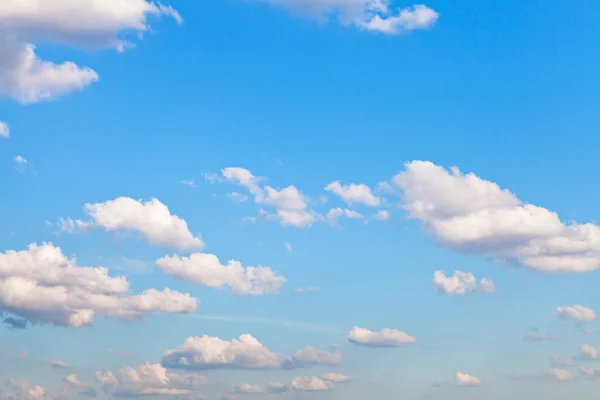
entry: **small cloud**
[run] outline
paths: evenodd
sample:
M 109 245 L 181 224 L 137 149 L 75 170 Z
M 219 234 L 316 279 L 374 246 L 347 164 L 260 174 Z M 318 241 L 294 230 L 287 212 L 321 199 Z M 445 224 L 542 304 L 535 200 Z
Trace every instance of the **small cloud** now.
M 248 196 L 245 195 L 238 192 L 230 192 L 232 193 L 228 193 L 228 195 L 232 200 L 233 201 L 237 203 L 247 202 L 248 200 Z
M 180 183 L 184 185 L 188 186 L 192 188 L 196 188 L 196 184 L 194 180 L 192 179 L 185 179 L 187 180 L 182 180 Z
M 391 215 L 391 214 L 389 211 L 385 210 L 379 210 L 375 215 L 375 219 L 381 221 L 385 221 L 390 219 Z
M 574 379 L 573 375 L 570 371 L 563 369 L 557 368 L 553 368 L 548 371 L 547 375 L 552 379 L 558 381 L 570 381 Z
M 202 174 L 206 182 L 213 183 L 214 183 L 218 182 L 222 180 L 219 174 L 212 172 L 206 172 Z
M 481 385 L 481 383 L 480 379 L 474 376 L 467 374 L 459 372 L 457 372 L 455 376 L 456 385 L 459 386 L 477 386 Z
M 34 174 L 36 172 L 35 171 L 32 164 L 25 158 L 21 155 L 16 155 L 13 160 L 15 164 L 15 168 L 18 172 L 23 173 L 27 172 L 27 170 L 31 170 Z
M 572 306 L 560 306 L 556 307 L 556 312 L 559 317 L 563 319 L 571 320 L 578 323 L 582 323 L 591 322 L 595 320 L 597 316 L 594 310 L 583 306 L 579 304 L 576 304 Z
M 291 253 L 293 251 L 292 246 L 289 242 L 285 242 L 284 245 L 285 249 L 289 252 Z
M 64 361 L 60 360 L 55 360 L 57 361 L 50 361 L 49 364 L 52 367 L 58 369 L 67 369 L 70 367 Z
M 10 136 L 10 129 L 8 125 L 4 122 L 0 121 L 0 138 L 9 138 Z
M 303 288 L 297 288 L 293 289 L 298 293 L 313 292 L 318 292 L 322 289 L 320 287 L 316 287 L 310 286 L 309 287 L 305 289 Z
M 532 333 L 525 335 L 522 340 L 529 341 L 546 341 L 557 340 L 560 338 L 556 335 L 539 333 Z

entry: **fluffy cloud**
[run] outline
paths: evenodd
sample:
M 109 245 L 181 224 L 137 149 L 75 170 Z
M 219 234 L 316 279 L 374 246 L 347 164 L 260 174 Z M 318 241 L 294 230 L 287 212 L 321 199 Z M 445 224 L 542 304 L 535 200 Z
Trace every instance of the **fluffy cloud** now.
M 337 222 L 340 217 L 344 216 L 350 219 L 364 219 L 363 215 L 353 210 L 338 208 L 333 208 L 328 211 L 326 217 L 332 225 L 337 225 Z
M 1 392 L 0 395 L 0 399 L 15 400 L 65 400 L 71 398 L 66 391 L 52 392 L 38 385 L 31 387 L 29 385 L 25 380 L 9 378 L 6 381 L 6 386 L 10 388 L 10 392 L 4 396 Z
M 457 386 L 479 386 L 481 383 L 480 379 L 474 376 L 467 374 L 459 372 L 457 372 L 455 376 L 455 381 Z
M 163 257 L 156 262 L 157 267 L 167 274 L 178 279 L 187 280 L 205 286 L 221 289 L 226 286 L 230 287 L 234 295 L 247 295 L 254 296 L 274 294 L 278 294 L 282 285 L 286 282 L 285 278 L 275 273 L 268 267 L 258 266 L 243 267 L 239 261 L 230 260 L 223 266 L 214 254 L 195 253 L 186 258 L 176 255 Z
M 367 329 L 355 326 L 349 333 L 347 337 L 348 341 L 360 345 L 378 347 L 394 347 L 417 343 L 416 339 L 401 331 L 394 329 L 390 329 L 386 328 L 382 329 L 378 332 L 374 332 Z
M 0 254 L 0 311 L 7 312 L 36 323 L 48 323 L 71 327 L 82 327 L 92 323 L 96 314 L 129 320 L 142 318 L 146 314 L 151 312 L 188 313 L 197 310 L 197 301 L 188 294 L 184 294 L 168 289 L 161 291 L 150 289 L 135 295 L 129 294 L 129 284 L 124 277 L 110 277 L 107 268 L 78 266 L 75 258 L 67 258 L 60 249 L 48 242 L 41 245 L 32 244 L 25 250 L 19 251 L 9 250 Z
M 556 312 L 559 317 L 565 319 L 571 320 L 580 323 L 592 322 L 596 319 L 596 315 L 595 311 L 591 309 L 578 304 L 571 306 L 560 306 L 556 307 Z
M 440 14 L 424 5 L 417 5 L 401 9 L 391 8 L 389 0 L 262 0 L 276 6 L 286 7 L 297 13 L 320 19 L 325 19 L 333 15 L 344 26 L 353 26 L 363 30 L 377 32 L 392 35 L 414 30 L 430 28 L 438 19 Z
M 556 368 L 552 368 L 547 373 L 550 378 L 554 380 L 561 381 L 568 381 L 573 380 L 573 375 L 570 371 L 563 369 Z
M 361 204 L 371 206 L 378 206 L 380 203 L 380 199 L 375 196 L 372 191 L 371 188 L 364 184 L 353 184 L 344 185 L 339 181 L 333 181 L 324 188 L 327 191 L 337 195 L 350 206 L 354 204 Z
M 330 381 L 336 383 L 342 383 L 346 382 L 350 380 L 350 377 L 347 376 L 339 373 L 328 373 L 322 376 L 321 375 L 321 379 L 328 381 Z
M 403 191 L 403 206 L 410 216 L 423 222 L 426 230 L 434 235 L 442 244 L 464 252 L 481 254 L 491 258 L 509 261 L 544 272 L 563 273 L 592 271 L 600 266 L 600 227 L 593 224 L 562 223 L 557 214 L 544 208 L 522 202 L 513 193 L 471 173 L 463 174 L 455 167 L 449 171 L 430 162 L 414 161 L 406 164 L 405 169 L 393 178 L 393 182 Z
M 206 381 L 204 377 L 197 375 L 181 375 L 167 372 L 166 368 L 158 364 L 146 363 L 135 367 L 125 366 L 120 369 L 116 375 L 109 371 L 96 372 L 96 380 L 100 385 L 103 391 L 107 394 L 117 397 L 157 396 L 181 396 L 188 395 L 199 390 Z
M 522 338 L 526 341 L 545 341 L 558 340 L 559 338 L 558 336 L 550 334 L 536 333 L 531 333 L 526 335 Z
M 8 125 L 4 122 L 0 121 L 0 138 L 9 138 L 10 136 L 10 129 Z
M 57 0 L 50 2 L 42 0 L 30 1 L 5 1 L 0 3 L 0 53 L 0 95 L 11 97 L 23 103 L 30 103 L 53 99 L 81 89 L 98 80 L 98 74 L 90 68 L 78 66 L 71 61 L 58 64 L 42 60 L 36 55 L 34 42 L 51 42 L 70 46 L 97 49 L 113 48 L 121 51 L 128 47 L 128 42 L 120 37 L 129 33 L 138 33 L 138 37 L 150 29 L 147 20 L 149 16 L 171 16 L 181 23 L 181 18 L 173 8 L 144 0 L 108 0 L 100 2 L 89 0 Z
M 85 222 L 80 220 L 62 219 L 60 225 L 62 231 L 73 232 L 99 227 L 109 231 L 136 231 L 151 244 L 161 246 L 183 250 L 199 249 L 204 247 L 203 241 L 198 237 L 194 237 L 188 228 L 186 221 L 171 213 L 167 206 L 155 198 L 145 202 L 127 197 L 120 197 L 106 202 L 85 205 L 85 213 L 92 220 Z
M 334 389 L 335 385 L 331 381 L 323 380 L 317 377 L 313 376 L 310 377 L 304 376 L 293 377 L 288 386 L 292 389 L 298 391 L 322 391 Z
M 262 179 L 255 176 L 248 170 L 243 168 L 235 167 L 221 169 L 221 173 L 224 179 L 230 182 L 235 183 L 244 187 L 253 195 L 254 195 L 258 203 L 262 203 L 264 199 L 264 194 L 261 188 L 259 183 Z
M 592 360 L 597 360 L 600 356 L 600 346 L 594 346 L 586 344 L 584 344 L 580 346 L 581 355 L 580 353 L 579 359 Z
M 339 351 L 331 353 L 326 351 L 316 349 L 310 346 L 300 350 L 290 357 L 275 353 L 270 350 L 250 334 L 245 334 L 236 339 L 229 341 L 214 337 L 205 336 L 201 337 L 189 337 L 183 344 L 172 350 L 166 351 L 163 356 L 163 363 L 166 367 L 188 369 L 277 369 L 284 368 L 288 369 L 321 365 L 339 365 L 342 361 L 342 355 Z
M 239 385 L 235 388 L 235 392 L 238 393 L 264 393 L 267 391 L 261 387 L 256 385 L 252 385 L 247 383 L 242 383 L 244 384 Z
M 483 277 L 478 284 L 474 275 L 470 272 L 464 272 L 456 270 L 452 276 L 446 276 L 444 271 L 437 271 L 434 273 L 433 284 L 434 289 L 439 292 L 451 295 L 460 295 L 460 296 L 473 293 L 491 293 L 495 292 L 495 285 L 493 281 Z

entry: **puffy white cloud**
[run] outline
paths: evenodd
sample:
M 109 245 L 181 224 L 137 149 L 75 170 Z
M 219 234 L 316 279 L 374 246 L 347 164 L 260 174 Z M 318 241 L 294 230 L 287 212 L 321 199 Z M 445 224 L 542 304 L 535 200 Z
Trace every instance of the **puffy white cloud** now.
M 495 285 L 493 281 L 483 277 L 478 284 L 474 275 L 470 272 L 464 272 L 456 270 L 452 276 L 446 276 L 444 271 L 437 271 L 434 273 L 433 284 L 434 289 L 441 293 L 444 293 L 450 295 L 460 295 L 460 296 L 473 293 L 491 293 L 495 292 Z
M 348 335 L 347 338 L 350 342 L 361 345 L 377 347 L 393 347 L 411 344 L 417 343 L 417 340 L 402 331 L 394 329 L 384 328 L 377 332 L 374 332 L 367 329 L 354 326 Z
M 0 138 L 9 138 L 10 136 L 10 129 L 8 125 L 4 122 L 0 121 Z
M 548 375 L 551 379 L 559 381 L 568 381 L 573 380 L 573 375 L 570 371 L 563 369 L 557 368 L 553 368 L 548 371 Z
M 3 396 L 0 392 L 0 398 L 4 398 L 8 400 L 61 400 L 69 398 L 68 393 L 65 391 L 52 392 L 38 385 L 31 387 L 29 385 L 25 380 L 20 379 L 8 378 L 6 381 L 6 385 L 11 390 L 8 394 Z
M 145 363 L 135 367 L 125 366 L 120 369 L 116 375 L 109 371 L 96 372 L 96 379 L 105 393 L 116 397 L 154 396 L 158 395 L 163 396 L 181 396 L 188 395 L 199 390 L 207 381 L 204 377 L 197 375 L 181 375 L 172 373 L 168 373 L 166 368 L 158 364 Z
M 350 219 L 364 219 L 363 215 L 353 210 L 338 208 L 332 208 L 327 213 L 326 217 L 332 225 L 337 225 L 338 218 L 344 216 Z
M 350 380 L 350 377 L 339 373 L 333 373 L 331 372 L 321 376 L 321 379 L 328 381 L 330 381 L 336 383 L 342 383 L 346 382 Z
M 271 351 L 250 334 L 245 334 L 236 339 L 229 341 L 207 335 L 200 337 L 190 337 L 181 345 L 172 350 L 166 351 L 163 355 L 163 365 L 171 368 L 196 369 L 289 369 L 321 365 L 339 365 L 342 361 L 342 354 L 338 352 L 329 352 L 313 348 L 309 346 L 297 351 L 293 356 L 285 356 Z
M 392 9 L 389 0 L 263 0 L 275 6 L 286 7 L 297 13 L 320 19 L 325 19 L 333 15 L 343 26 L 354 26 L 363 30 L 378 32 L 391 35 L 418 29 L 425 29 L 431 27 L 439 19 L 439 14 L 434 10 L 423 5 L 417 5 L 401 9 Z
M 377 206 L 382 202 L 373 193 L 370 187 L 364 184 L 356 184 L 352 183 L 344 186 L 340 181 L 333 181 L 324 188 L 327 191 L 337 195 L 350 206 L 354 204 L 361 204 L 369 206 Z
M 465 373 L 457 372 L 455 376 L 455 381 L 457 386 L 479 386 L 481 383 L 480 379 L 474 376 Z
M 389 211 L 385 210 L 379 210 L 375 215 L 375 219 L 381 221 L 385 221 L 390 219 L 391 215 L 391 214 Z
M 235 183 L 240 185 L 246 188 L 251 194 L 255 196 L 257 202 L 261 203 L 264 199 L 264 193 L 259 184 L 261 179 L 255 176 L 248 170 L 243 168 L 233 167 L 221 169 L 221 174 L 227 181 Z
M 467 253 L 474 253 L 501 260 L 509 261 L 544 272 L 564 273 L 573 272 L 587 272 L 600 267 L 600 227 L 593 224 L 562 223 L 557 214 L 544 208 L 522 202 L 513 193 L 471 173 L 463 174 L 455 167 L 449 171 L 430 162 L 414 161 L 406 164 L 405 169 L 393 178 L 393 182 L 403 191 L 403 206 L 410 216 L 421 221 L 427 231 L 433 234 L 442 244 Z
M 161 291 L 150 289 L 135 295 L 129 294 L 129 285 L 125 277 L 110 277 L 107 268 L 78 266 L 75 258 L 67 258 L 60 249 L 48 242 L 41 245 L 32 244 L 25 250 L 19 251 L 9 250 L 0 254 L 0 310 L 26 319 L 34 323 L 49 323 L 72 327 L 82 327 L 92 323 L 96 314 L 130 320 L 142 318 L 146 314 L 151 312 L 188 313 L 197 310 L 197 300 L 188 294 L 184 294 L 168 289 Z
M 581 355 L 577 358 L 581 359 L 592 360 L 597 360 L 600 356 L 600 346 L 594 346 L 586 344 L 584 344 L 580 346 Z
M 144 33 L 150 29 L 146 19 L 150 16 L 171 16 L 181 23 L 181 18 L 173 8 L 144 0 L 109 0 L 98 2 L 91 0 L 57 0 L 50 2 L 42 0 L 30 1 L 5 1 L 0 3 L 0 50 L 0 95 L 9 96 L 23 103 L 29 103 L 53 99 L 80 89 L 98 80 L 98 74 L 90 68 L 78 66 L 72 62 L 57 64 L 42 60 L 35 53 L 35 42 L 52 42 L 71 46 L 98 49 L 113 48 L 122 52 L 129 44 L 122 39 L 123 35 L 131 32 Z
M 290 388 L 297 391 L 324 391 L 334 389 L 335 385 L 331 381 L 323 380 L 317 377 L 313 376 L 299 376 L 294 378 L 290 381 L 289 386 Z
M 591 322 L 595 320 L 597 316 L 594 310 L 583 306 L 578 304 L 571 306 L 557 306 L 556 311 L 557 315 L 561 318 L 571 320 L 576 322 L 581 323 Z
M 234 295 L 245 295 L 254 296 L 274 294 L 278 294 L 282 285 L 286 282 L 285 278 L 274 272 L 268 267 L 259 266 L 255 267 L 251 266 L 243 267 L 239 261 L 229 260 L 226 265 L 222 265 L 216 255 L 203 253 L 193 253 L 188 258 L 175 255 L 163 257 L 156 261 L 157 267 L 167 274 L 181 280 L 187 280 L 205 286 L 222 289 L 226 286 L 230 287 Z
M 85 205 L 85 212 L 91 219 L 88 223 L 80 220 L 65 219 L 61 220 L 61 230 L 69 232 L 74 232 L 98 227 L 110 231 L 126 231 L 131 230 L 140 233 L 143 238 L 152 244 L 182 250 L 200 249 L 204 247 L 203 241 L 198 237 L 194 237 L 188 228 L 186 221 L 171 213 L 168 207 L 155 198 L 145 202 L 127 197 L 120 197 L 106 202 Z
M 536 333 L 530 333 L 525 335 L 523 338 L 526 341 L 545 341 L 558 340 L 559 338 L 558 336 L 550 334 Z
M 256 385 L 252 385 L 247 383 L 242 383 L 244 384 L 238 385 L 235 389 L 236 393 L 264 393 L 267 391 L 261 387 Z

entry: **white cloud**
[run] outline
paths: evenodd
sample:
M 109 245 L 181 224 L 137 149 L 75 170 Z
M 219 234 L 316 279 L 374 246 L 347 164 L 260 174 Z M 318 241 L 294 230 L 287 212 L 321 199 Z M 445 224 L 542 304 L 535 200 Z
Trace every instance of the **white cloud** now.
M 262 202 L 264 198 L 264 191 L 260 188 L 259 183 L 261 179 L 254 176 L 249 170 L 243 168 L 233 167 L 221 169 L 221 174 L 227 181 L 235 183 L 244 187 L 253 195 L 255 196 L 257 202 Z
M 284 245 L 285 249 L 289 252 L 293 252 L 293 250 L 292 246 L 289 242 L 285 242 Z
M 321 376 L 321 379 L 328 381 L 330 381 L 336 383 L 342 383 L 346 382 L 350 380 L 350 377 L 339 373 L 331 373 L 331 372 Z
M 459 372 L 457 372 L 455 376 L 456 385 L 459 386 L 479 386 L 481 383 L 480 379 L 474 376 L 467 374 Z
M 89 0 L 57 0 L 50 2 L 42 0 L 34 0 L 26 2 L 18 1 L 0 2 L 0 26 L 4 26 L 0 34 L 0 95 L 11 97 L 23 103 L 30 103 L 53 99 L 81 89 L 98 80 L 98 74 L 90 68 L 78 66 L 72 62 L 57 63 L 41 60 L 35 53 L 35 42 L 59 43 L 69 46 L 96 49 L 114 48 L 121 51 L 130 45 L 121 37 L 131 32 L 144 33 L 150 29 L 146 19 L 150 16 L 171 16 L 181 23 L 181 17 L 170 7 L 141 0 L 108 0 L 100 2 Z
M 529 333 L 531 334 L 527 334 L 522 338 L 526 341 L 547 341 L 558 340 L 559 338 L 558 336 L 550 334 L 536 333 Z
M 308 346 L 299 350 L 292 356 L 285 356 L 271 351 L 250 334 L 245 334 L 236 339 L 229 341 L 207 335 L 200 337 L 190 337 L 181 345 L 172 350 L 166 351 L 163 355 L 163 365 L 170 368 L 197 369 L 291 369 L 322 365 L 339 365 L 342 361 L 342 354 L 338 352 L 328 352 Z
M 427 231 L 433 234 L 442 244 L 467 253 L 477 253 L 491 258 L 513 262 L 544 272 L 564 273 L 573 272 L 587 272 L 600 267 L 600 227 L 593 224 L 563 224 L 556 213 L 543 208 L 522 202 L 514 194 L 492 182 L 484 180 L 471 173 L 463 174 L 455 167 L 449 171 L 430 162 L 414 161 L 406 164 L 405 169 L 393 178 L 393 182 L 403 191 L 403 206 L 410 216 L 421 221 Z
M 600 369 L 591 367 L 580 366 L 579 369 L 581 373 L 582 374 L 588 376 L 600 376 Z
M 185 179 L 187 180 L 182 180 L 180 183 L 184 185 L 188 186 L 192 188 L 196 188 L 196 184 L 194 180 L 192 179 Z
M 337 195 L 350 206 L 354 204 L 361 204 L 369 206 L 378 206 L 381 201 L 373 193 L 370 187 L 364 184 L 356 184 L 352 183 L 344 186 L 340 181 L 333 181 L 325 187 L 325 190 Z
M 417 343 L 417 340 L 404 332 L 395 329 L 383 328 L 378 332 L 374 332 L 367 329 L 354 326 L 348 335 L 347 338 L 350 342 L 361 345 L 377 347 L 393 347 L 411 344 Z
M 180 293 L 167 288 L 162 291 L 152 289 L 133 295 L 129 293 L 129 284 L 124 277 L 110 277 L 107 268 L 99 267 L 82 267 L 77 265 L 75 258 L 67 258 L 60 249 L 48 242 L 41 245 L 31 244 L 27 250 L 19 251 L 9 250 L 0 254 L 0 310 L 28 320 L 33 323 L 48 323 L 71 327 L 82 327 L 92 323 L 96 314 L 129 320 L 138 319 L 151 312 L 186 313 L 197 311 L 197 300 L 187 294 Z
M 548 375 L 551 379 L 559 381 L 568 381 L 573 380 L 573 375 L 570 371 L 563 369 L 557 368 L 553 368 L 548 371 Z
M 299 376 L 292 379 L 289 384 L 290 388 L 297 391 L 322 391 L 334 389 L 335 385 L 330 381 L 326 381 L 314 376 L 309 377 L 305 376 Z
M 167 274 L 181 280 L 187 280 L 205 286 L 221 289 L 226 286 L 230 287 L 234 295 L 243 295 L 256 296 L 274 294 L 278 294 L 282 285 L 286 282 L 285 278 L 267 267 L 260 266 L 256 267 L 250 266 L 244 268 L 239 261 L 229 260 L 226 265 L 222 265 L 216 255 L 203 253 L 194 253 L 187 257 L 183 257 L 176 255 L 163 257 L 156 261 L 156 266 Z
M 267 391 L 261 387 L 256 385 L 252 385 L 247 383 L 242 383 L 244 384 L 238 385 L 235 389 L 236 393 L 264 393 Z
M 362 29 L 391 35 L 418 29 L 426 29 L 433 25 L 439 18 L 439 14 L 433 10 L 423 5 L 417 5 L 401 9 L 391 9 L 389 0 L 264 0 L 275 6 L 281 6 L 289 8 L 293 11 L 300 14 L 323 20 L 331 16 L 336 18 L 342 26 L 354 26 Z
M 338 208 L 332 208 L 327 213 L 326 217 L 332 225 L 337 225 L 338 218 L 344 216 L 350 219 L 364 219 L 363 215 L 353 210 Z
M 233 202 L 240 203 L 247 202 L 249 197 L 238 192 L 230 192 L 232 193 L 228 193 L 228 195 L 231 199 Z
M 580 323 L 584 323 L 591 322 L 595 320 L 597 316 L 594 310 L 583 306 L 578 304 L 571 306 L 560 306 L 556 307 L 556 312 L 559 317 L 565 319 L 571 320 Z
M 55 361 L 50 361 L 49 363 L 53 368 L 62 369 L 68 369 L 69 367 L 70 366 L 63 361 L 61 360 L 57 360 Z
M 31 172 L 35 173 L 35 171 L 32 164 L 25 158 L 21 155 L 16 155 L 13 159 L 15 167 L 16 170 L 21 173 L 25 173 L 28 170 L 33 171 Z
M 446 276 L 444 271 L 437 271 L 434 273 L 433 284 L 434 289 L 441 293 L 444 293 L 450 295 L 463 295 L 475 293 L 491 293 L 495 292 L 495 285 L 493 281 L 483 277 L 478 284 L 474 275 L 470 272 L 464 272 L 456 270 L 452 276 Z
M 0 138 L 9 138 L 10 136 L 10 129 L 8 125 L 4 122 L 0 121 Z
M 25 380 L 20 379 L 8 378 L 6 381 L 6 386 L 12 390 L 7 395 L 3 395 L 0 391 L 0 398 L 10 400 L 56 400 L 68 398 L 66 391 L 52 392 L 38 385 L 31 387 L 29 385 Z
M 103 391 L 107 394 L 117 397 L 158 396 L 182 396 L 189 395 L 199 390 L 207 382 L 204 377 L 197 375 L 181 375 L 172 373 L 168 373 L 166 368 L 158 364 L 146 363 L 135 367 L 125 366 L 120 369 L 116 375 L 109 371 L 96 372 L 96 380 L 100 385 Z
M 385 221 L 390 219 L 391 215 L 391 214 L 389 211 L 385 210 L 379 210 L 375 215 L 375 219 L 381 221 Z
M 584 344 L 580 346 L 581 355 L 577 358 L 581 359 L 590 360 L 597 360 L 600 356 L 600 346 L 594 346 L 586 344 Z
M 200 237 L 196 237 L 190 232 L 186 221 L 171 213 L 168 207 L 155 198 L 145 202 L 127 197 L 120 197 L 106 202 L 85 205 L 85 212 L 91 220 L 87 222 L 79 220 L 62 219 L 60 225 L 61 230 L 69 232 L 81 231 L 97 227 L 110 231 L 137 231 L 149 244 L 184 250 L 199 249 L 203 248 L 204 244 Z

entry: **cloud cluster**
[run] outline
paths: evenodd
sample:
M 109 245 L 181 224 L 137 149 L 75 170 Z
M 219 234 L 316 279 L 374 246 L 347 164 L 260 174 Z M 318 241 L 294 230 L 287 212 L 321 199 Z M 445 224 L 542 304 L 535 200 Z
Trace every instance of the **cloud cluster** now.
M 478 283 L 473 273 L 456 270 L 452 276 L 446 276 L 444 271 L 437 271 L 434 273 L 433 284 L 434 289 L 441 293 L 444 293 L 450 295 L 457 295 L 461 296 L 474 293 L 492 293 L 496 290 L 494 282 L 491 279 L 483 278 Z
M 402 331 L 394 329 L 384 328 L 377 332 L 374 332 L 367 329 L 354 326 L 347 336 L 347 340 L 355 344 L 376 347 L 395 347 L 412 344 L 416 344 L 417 340 Z
M 96 380 L 100 385 L 103 392 L 110 395 L 117 397 L 158 396 L 182 396 L 191 394 L 194 391 L 198 391 L 207 382 L 204 377 L 197 375 L 181 375 L 167 372 L 166 368 L 158 364 L 146 363 L 135 367 L 125 366 L 120 369 L 116 375 L 109 371 L 96 372 Z
M 85 213 L 91 219 L 87 221 L 66 219 L 60 219 L 60 230 L 72 233 L 94 228 L 100 228 L 110 231 L 135 231 L 151 244 L 181 250 L 200 249 L 204 247 L 204 243 L 199 237 L 195 237 L 189 230 L 186 221 L 171 213 L 167 206 L 155 198 L 145 202 L 127 197 L 120 197 L 103 203 L 85 204 Z
M 471 173 L 463 174 L 455 167 L 448 171 L 442 167 L 426 161 L 413 161 L 405 164 L 405 169 L 393 178 L 393 183 L 403 191 L 402 205 L 411 217 L 421 221 L 427 231 L 434 235 L 442 244 L 467 253 L 481 254 L 491 258 L 512 262 L 544 272 L 563 273 L 592 271 L 600 266 L 600 227 L 593 224 L 562 223 L 556 213 L 541 207 L 525 203 L 508 190 L 500 188 L 496 183 L 485 180 Z
M 239 261 L 229 260 L 226 265 L 222 265 L 216 255 L 203 253 L 193 253 L 188 258 L 175 255 L 163 257 L 156 261 L 156 266 L 167 274 L 178 279 L 190 281 L 205 286 L 222 289 L 226 286 L 230 287 L 234 295 L 240 295 L 256 296 L 274 294 L 278 294 L 282 285 L 286 282 L 285 278 L 272 271 L 269 267 L 257 266 L 243 267 Z
M 33 323 L 48 323 L 71 327 L 82 327 L 92 323 L 96 314 L 129 320 L 138 319 L 151 312 L 181 313 L 189 313 L 197 310 L 197 300 L 190 296 L 167 288 L 161 291 L 150 289 L 134 295 L 129 293 L 129 282 L 123 277 L 110 277 L 107 268 L 99 267 L 82 267 L 76 264 L 76 258 L 67 258 L 60 249 L 48 242 L 41 245 L 32 244 L 25 250 L 19 251 L 9 250 L 0 254 L 0 310 L 25 319 Z
M 72 62 L 66 62 L 59 64 L 42 60 L 37 56 L 35 43 L 42 42 L 56 43 L 80 48 L 97 49 L 106 49 L 111 48 L 122 51 L 130 45 L 123 37 L 133 33 L 140 35 L 149 30 L 148 17 L 171 16 L 181 23 L 181 17 L 173 8 L 144 0 L 107 0 L 99 2 L 92 0 L 32 0 L 30 1 L 0 1 L 0 96 L 8 96 L 22 103 L 31 103 L 53 99 L 82 89 L 99 79 L 99 74 L 90 68 L 79 66 Z
M 342 361 L 342 355 L 339 351 L 331 353 L 311 347 L 307 347 L 298 351 L 291 357 L 275 353 L 270 350 L 250 334 L 245 334 L 236 339 L 229 341 L 214 337 L 207 336 L 197 337 L 190 337 L 181 345 L 174 349 L 165 352 L 162 361 L 163 365 L 170 368 L 197 369 L 275 369 L 285 368 L 289 369 L 321 365 L 339 365 Z

